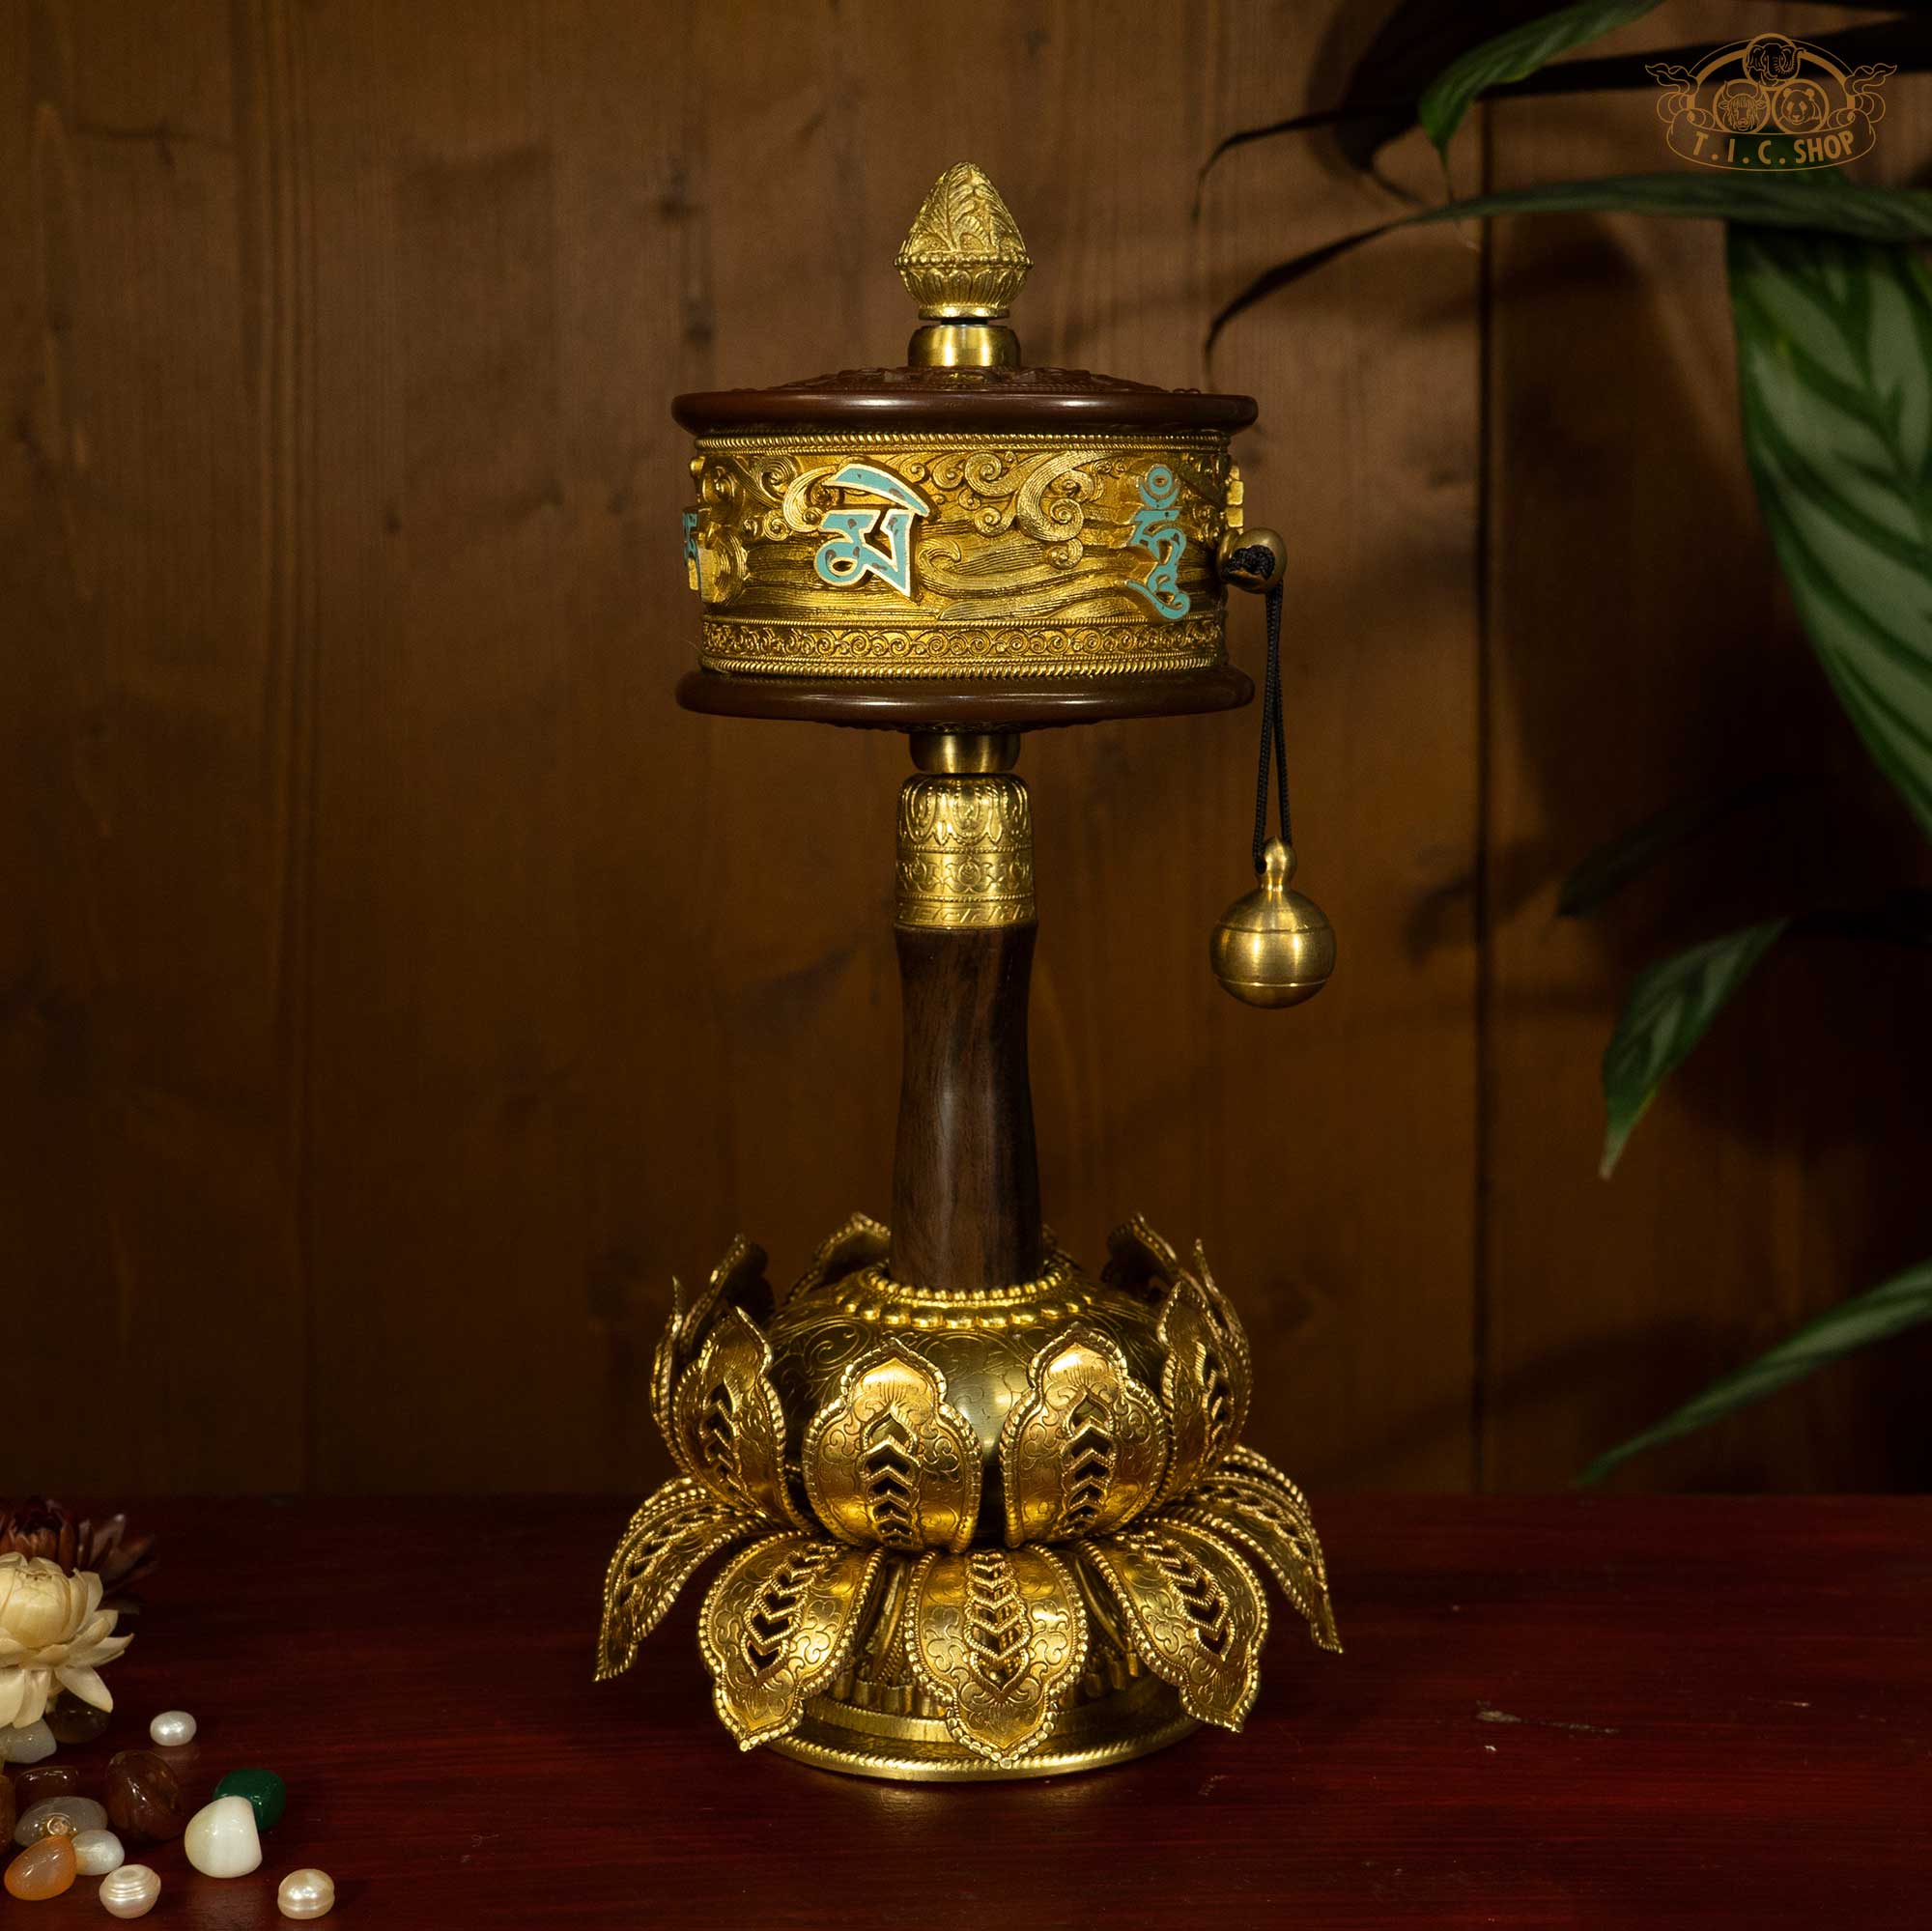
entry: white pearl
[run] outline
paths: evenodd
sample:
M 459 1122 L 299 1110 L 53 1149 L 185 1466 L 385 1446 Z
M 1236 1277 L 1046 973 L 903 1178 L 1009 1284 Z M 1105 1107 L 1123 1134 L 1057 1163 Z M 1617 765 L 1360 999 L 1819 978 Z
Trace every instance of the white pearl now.
M 306 1920 L 322 1917 L 331 1910 L 335 1900 L 335 1887 L 328 1873 L 317 1868 L 309 1867 L 292 1872 L 281 1881 L 277 1896 L 278 1909 L 285 1918 Z
M 28 1725 L 16 1727 L 0 1727 L 0 1763 L 9 1762 L 21 1765 L 34 1764 L 54 1753 L 57 1745 L 50 1728 L 43 1718 Z
M 188 1712 L 182 1710 L 169 1710 L 156 1715 L 150 1723 L 150 1736 L 154 1743 L 164 1747 L 184 1746 L 193 1741 L 198 1729 L 197 1719 Z
M 184 1837 L 184 1846 L 189 1864 L 206 1875 L 223 1878 L 243 1875 L 258 1868 L 262 1856 L 254 1808 L 244 1797 L 231 1796 L 214 1799 L 189 1820 Z
M 113 1872 L 121 1867 L 125 1860 L 125 1851 L 122 1841 L 113 1832 L 102 1829 L 90 1829 L 78 1832 L 72 1841 L 78 1874 L 82 1876 L 99 1876 Z
M 62 1795 L 38 1801 L 18 1815 L 14 1833 L 14 1844 L 23 1847 L 31 1845 L 46 1834 L 50 1821 L 56 1818 L 66 1818 L 71 1825 L 71 1835 L 103 1829 L 108 1821 L 102 1804 L 91 1800 L 70 1795 Z
M 110 1916 L 119 1919 L 131 1919 L 144 1917 L 153 1910 L 160 1894 L 161 1882 L 156 1872 L 144 1864 L 124 1864 L 103 1878 L 99 1892 L 99 1902 Z

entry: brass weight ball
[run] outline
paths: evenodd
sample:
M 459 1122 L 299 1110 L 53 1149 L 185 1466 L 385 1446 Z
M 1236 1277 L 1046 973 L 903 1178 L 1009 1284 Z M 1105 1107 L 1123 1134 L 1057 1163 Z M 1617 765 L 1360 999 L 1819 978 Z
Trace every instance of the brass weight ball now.
M 1325 914 L 1312 899 L 1289 888 L 1297 863 L 1292 848 L 1279 838 L 1268 839 L 1264 848 L 1263 883 L 1234 902 L 1210 935 L 1209 958 L 1212 971 L 1223 988 L 1242 1003 L 1265 1009 L 1298 1005 L 1319 993 L 1332 973 L 1335 959 L 1335 937 Z

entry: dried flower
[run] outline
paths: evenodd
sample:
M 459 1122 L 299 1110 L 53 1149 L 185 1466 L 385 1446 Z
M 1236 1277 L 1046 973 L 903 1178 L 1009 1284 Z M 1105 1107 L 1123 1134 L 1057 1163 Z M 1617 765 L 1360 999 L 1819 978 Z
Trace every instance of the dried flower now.
M 117 1513 L 97 1525 L 54 1499 L 35 1496 L 10 1508 L 0 1507 L 0 1555 L 14 1552 L 53 1561 L 70 1574 L 90 1569 L 100 1576 L 104 1590 L 112 1594 L 154 1567 L 153 1537 L 127 1538 L 125 1516 Z
M 0 1555 L 0 1727 L 28 1725 L 40 1719 L 58 1686 L 97 1708 L 112 1709 L 112 1697 L 99 1674 L 99 1666 L 121 1655 L 132 1637 L 113 1635 L 117 1612 L 101 1608 L 102 1581 L 95 1572 L 67 1575 L 55 1560 L 14 1552 Z

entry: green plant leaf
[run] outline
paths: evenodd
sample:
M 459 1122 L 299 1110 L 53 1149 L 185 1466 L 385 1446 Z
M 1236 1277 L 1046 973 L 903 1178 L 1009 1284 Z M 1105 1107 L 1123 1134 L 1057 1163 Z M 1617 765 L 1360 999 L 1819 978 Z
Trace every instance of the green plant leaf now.
M 1656 1425 L 1598 1457 L 1577 1478 L 1578 1485 L 1593 1485 L 1624 1461 L 1651 1447 L 1693 1432 L 1855 1351 L 1932 1320 L 1932 1261 L 1926 1261 L 1827 1312 L 1740 1370 L 1722 1377 Z
M 1447 167 L 1448 146 L 1475 99 L 1492 87 L 1524 79 L 1561 54 L 1653 12 L 1660 0 L 1585 0 L 1520 25 L 1485 42 L 1460 56 L 1427 86 L 1417 104 L 1417 118 Z
M 1783 179 L 1689 169 L 1537 185 L 1453 201 L 1330 242 L 1266 270 L 1220 310 L 1211 323 L 1206 346 L 1209 350 L 1227 324 L 1266 297 L 1366 241 L 1401 227 L 1522 213 L 1633 213 L 1679 218 L 1700 218 L 1837 235 L 1863 241 L 1897 242 L 1932 241 L 1932 194 L 1921 190 L 1870 186 L 1844 180 L 1836 172 Z
M 1635 980 L 1603 1061 L 1602 1076 L 1606 1114 L 1605 1146 L 1599 1172 L 1609 1177 L 1632 1133 L 1668 1074 L 1688 1056 L 1766 951 L 1791 923 L 1782 917 L 1713 940 L 1646 968 Z
M 1837 696 L 1874 758 L 1932 837 L 1932 283 L 1918 260 L 1904 251 L 1818 237 L 1804 239 L 1740 230 L 1732 233 L 1728 253 L 1746 452 L 1767 526 L 1809 639 Z

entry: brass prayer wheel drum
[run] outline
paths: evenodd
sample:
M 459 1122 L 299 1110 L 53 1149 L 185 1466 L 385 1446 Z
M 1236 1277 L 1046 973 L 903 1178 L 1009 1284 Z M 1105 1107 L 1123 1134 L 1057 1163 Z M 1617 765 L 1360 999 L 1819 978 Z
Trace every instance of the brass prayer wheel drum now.
M 1225 663 L 1226 596 L 1216 563 L 1226 536 L 1242 528 L 1242 484 L 1228 443 L 1257 413 L 1252 398 L 1160 388 L 1081 371 L 1024 368 L 1006 314 L 1031 265 L 1011 214 L 982 173 L 963 163 L 944 174 L 924 202 L 897 264 L 922 316 L 906 368 L 847 371 L 776 388 L 680 395 L 672 413 L 696 438 L 691 467 L 697 500 L 683 515 L 688 580 L 703 603 L 698 662 L 713 675 L 824 685 L 829 679 L 1005 689 L 1001 722 L 1061 722 L 1066 712 L 1031 718 L 1010 701 L 1031 686 L 1085 689 L 1154 678 L 1174 701 L 1159 705 L 1124 696 L 1106 710 L 1208 709 L 1245 702 L 1252 687 Z M 742 708 L 687 683 L 681 697 L 703 708 Z M 920 702 L 914 696 L 889 721 L 907 724 Z M 867 722 L 851 707 L 815 714 Z

